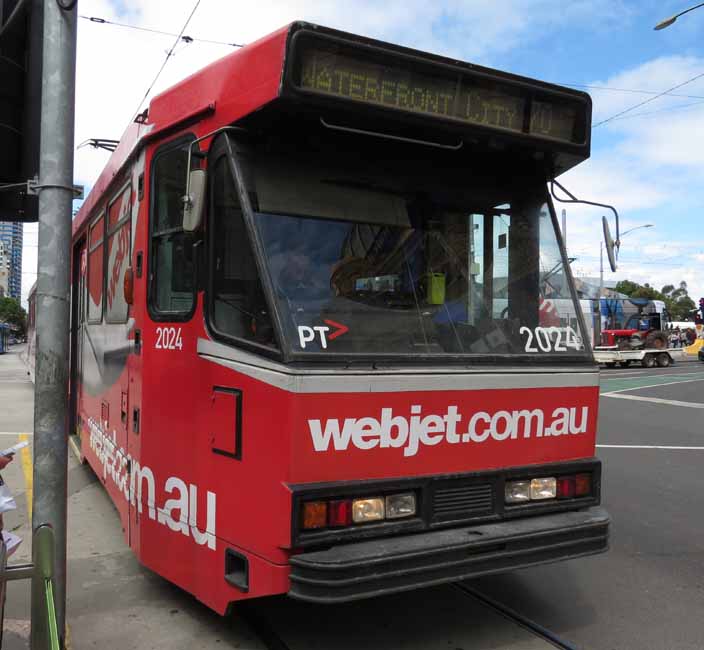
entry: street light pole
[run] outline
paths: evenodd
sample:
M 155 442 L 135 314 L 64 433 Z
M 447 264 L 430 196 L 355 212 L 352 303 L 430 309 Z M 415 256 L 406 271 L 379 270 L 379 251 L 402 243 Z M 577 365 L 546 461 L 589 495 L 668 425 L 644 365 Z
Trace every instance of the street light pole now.
M 54 587 L 57 628 L 64 648 L 66 589 L 66 519 L 67 497 L 67 412 L 69 341 L 69 311 L 72 207 L 76 46 L 76 2 L 63 4 L 56 0 L 43 0 L 43 51 L 39 190 L 38 267 L 36 317 L 36 365 L 35 382 L 33 496 L 32 526 L 34 531 L 43 524 L 51 524 L 55 538 L 55 570 Z M 47 609 L 41 576 L 35 575 L 32 585 L 31 649 L 38 650 L 48 647 L 46 623 Z
M 654 27 L 654 30 L 661 30 L 673 24 L 677 19 L 677 18 L 698 8 L 704 6 L 704 2 L 691 7 L 660 22 Z
M 645 224 L 637 226 L 636 226 L 625 231 L 621 233 L 620 232 L 620 237 L 622 237 L 629 233 L 642 228 L 649 228 L 654 227 L 654 224 Z

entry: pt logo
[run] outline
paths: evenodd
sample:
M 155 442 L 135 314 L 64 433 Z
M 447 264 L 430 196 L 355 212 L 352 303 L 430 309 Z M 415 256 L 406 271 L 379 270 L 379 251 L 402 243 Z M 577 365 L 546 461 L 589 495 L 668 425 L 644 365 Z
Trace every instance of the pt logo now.
M 349 331 L 348 327 L 334 321 L 325 319 L 325 326 L 298 326 L 299 341 L 302 349 L 305 349 L 307 344 L 314 342 L 317 335 L 320 340 L 320 344 L 323 349 L 327 349 L 327 342 L 333 340 Z M 331 327 L 334 331 L 330 335 Z

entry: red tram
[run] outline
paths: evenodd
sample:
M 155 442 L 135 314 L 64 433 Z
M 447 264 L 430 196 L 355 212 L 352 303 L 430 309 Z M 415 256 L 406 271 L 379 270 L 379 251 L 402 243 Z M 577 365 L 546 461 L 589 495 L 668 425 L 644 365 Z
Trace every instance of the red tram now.
M 609 516 L 600 506 L 600 462 L 595 456 L 599 380 L 559 232 L 546 182 L 589 157 L 591 102 L 584 93 L 304 23 L 295 23 L 218 61 L 156 97 L 126 132 L 73 223 L 71 429 L 119 511 L 126 539 L 141 562 L 221 613 L 240 599 L 283 593 L 317 603 L 350 600 L 605 551 L 608 541 Z

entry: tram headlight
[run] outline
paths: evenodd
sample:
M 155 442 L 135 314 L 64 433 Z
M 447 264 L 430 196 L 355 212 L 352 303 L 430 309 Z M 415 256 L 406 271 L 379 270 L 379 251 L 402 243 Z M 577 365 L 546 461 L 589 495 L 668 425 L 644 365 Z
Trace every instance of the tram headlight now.
M 510 481 L 505 484 L 505 503 L 510 504 L 517 504 L 557 498 L 557 481 L 555 477 L 542 477 L 529 480 Z
M 416 512 L 416 497 L 412 492 L 407 494 L 400 494 L 387 496 L 385 500 L 385 514 L 387 519 L 396 519 L 413 516 Z
M 512 481 L 505 484 L 505 502 L 510 504 L 513 503 L 521 503 L 530 501 L 530 481 Z
M 385 517 L 385 502 L 383 498 L 367 498 L 363 499 L 355 499 L 352 503 L 352 518 L 354 523 L 360 523 L 383 520 Z
M 555 477 L 548 477 L 544 478 L 535 478 L 530 481 L 530 496 L 531 500 L 542 500 L 555 498 L 557 494 L 557 483 Z

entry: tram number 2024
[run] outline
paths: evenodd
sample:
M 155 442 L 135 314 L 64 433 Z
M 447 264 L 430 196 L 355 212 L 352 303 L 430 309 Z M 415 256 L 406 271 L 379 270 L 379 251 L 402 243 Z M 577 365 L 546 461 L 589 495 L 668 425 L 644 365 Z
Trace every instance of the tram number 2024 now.
M 565 352 L 569 349 L 579 350 L 583 348 L 582 340 L 572 327 L 537 327 L 533 329 L 524 326 L 518 331 L 522 335 L 527 334 L 527 339 L 525 345 L 525 352 Z
M 157 337 L 155 347 L 156 349 L 173 350 L 182 350 L 183 348 L 182 333 L 181 328 L 171 327 L 157 327 L 156 330 Z

